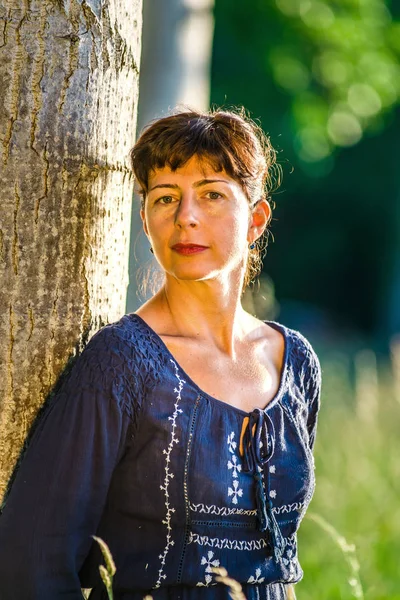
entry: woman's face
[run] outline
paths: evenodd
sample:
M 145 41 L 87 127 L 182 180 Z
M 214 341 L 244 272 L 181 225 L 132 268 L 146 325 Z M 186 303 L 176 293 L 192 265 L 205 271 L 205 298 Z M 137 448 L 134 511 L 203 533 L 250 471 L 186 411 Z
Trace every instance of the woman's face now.
M 148 184 L 149 191 L 141 214 L 143 226 L 158 261 L 167 274 L 182 280 L 208 280 L 235 271 L 244 273 L 247 260 L 248 245 L 262 234 L 268 220 L 270 209 L 266 201 L 259 202 L 255 210 L 251 213 L 246 195 L 238 182 L 230 177 L 223 171 L 215 172 L 209 164 L 195 156 L 174 172 L 168 166 L 151 172 Z

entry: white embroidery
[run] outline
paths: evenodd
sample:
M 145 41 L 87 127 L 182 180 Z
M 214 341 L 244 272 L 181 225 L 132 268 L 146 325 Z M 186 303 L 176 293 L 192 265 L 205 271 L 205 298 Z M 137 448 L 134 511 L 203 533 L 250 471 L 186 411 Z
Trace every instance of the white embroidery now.
M 235 504 L 239 503 L 238 502 L 238 497 L 242 497 L 243 493 L 243 489 L 239 488 L 239 482 L 235 479 L 233 482 L 233 488 L 229 487 L 228 490 L 228 496 L 231 497 L 232 495 L 232 502 Z
M 267 540 L 263 538 L 259 540 L 232 540 L 224 538 L 223 539 L 217 538 L 210 538 L 207 536 L 201 536 L 198 534 L 190 532 L 188 543 L 195 543 L 202 546 L 208 546 L 220 549 L 243 550 L 251 551 L 252 550 L 259 550 L 267 546 L 268 544 Z
M 196 504 L 191 503 L 189 506 L 191 511 L 206 514 L 210 514 L 220 516 L 230 516 L 234 515 L 253 516 L 257 516 L 257 510 L 229 507 L 219 507 L 215 505 L 206 505 L 202 503 Z M 275 514 L 280 514 L 293 512 L 295 511 L 300 512 L 304 506 L 304 503 L 294 503 L 273 507 L 272 509 Z
M 167 578 L 163 571 L 166 561 L 166 557 L 170 549 L 174 544 L 171 534 L 172 530 L 171 523 L 171 516 L 176 510 L 170 506 L 169 497 L 169 482 L 174 476 L 169 467 L 171 458 L 171 454 L 174 444 L 177 444 L 179 441 L 175 434 L 176 428 L 176 421 L 179 414 L 183 412 L 178 406 L 181 399 L 181 394 L 183 386 L 186 382 L 180 378 L 176 363 L 171 359 L 175 369 L 175 374 L 179 383 L 178 388 L 173 389 L 176 396 L 176 401 L 174 405 L 174 413 L 167 419 L 172 422 L 171 431 L 171 437 L 170 442 L 167 448 L 163 450 L 163 454 L 166 456 L 164 474 L 165 472 L 164 483 L 159 487 L 164 493 L 166 512 L 166 517 L 162 522 L 166 527 L 167 531 L 165 551 L 159 557 L 161 561 L 161 565 L 158 574 L 158 579 L 154 587 L 157 588 L 161 586 L 161 581 Z
M 264 582 L 265 578 L 266 577 L 260 577 L 261 573 L 261 569 L 259 568 L 257 568 L 255 572 L 255 576 L 250 576 L 250 577 L 247 581 L 247 583 L 251 583 L 256 584 Z
M 238 462 L 238 457 L 234 454 L 237 447 L 236 441 L 234 441 L 235 433 L 231 432 L 228 436 L 227 441 L 229 451 L 232 455 L 227 464 L 229 470 L 232 470 L 233 482 L 233 487 L 228 486 L 228 497 L 232 498 L 232 504 L 238 504 L 238 497 L 242 497 L 243 493 L 243 489 L 239 487 L 239 483 L 237 480 L 238 474 L 241 470 L 241 466 Z
M 294 574 L 296 570 L 296 565 L 295 561 L 296 555 L 295 551 L 291 548 L 287 547 L 284 554 L 282 558 L 282 561 L 285 566 L 289 568 L 290 575 L 294 575 Z M 289 543 L 288 541 L 288 545 L 289 547 Z M 294 544 L 290 544 L 293 545 L 294 547 Z
M 228 469 L 233 469 L 232 476 L 233 474 L 233 478 L 237 478 L 238 476 L 238 472 L 241 472 L 242 466 L 237 462 L 238 460 L 236 455 L 232 455 L 232 462 L 230 459 L 228 462 Z
M 220 567 L 220 561 L 216 559 L 213 560 L 214 554 L 212 551 L 208 551 L 207 556 L 203 556 L 201 559 L 201 565 L 206 565 L 205 570 L 205 582 L 198 582 L 195 586 L 209 586 L 212 582 L 212 567 Z
M 275 465 L 271 465 L 269 468 L 269 472 L 271 473 L 275 473 L 276 472 L 276 468 Z
M 294 511 L 301 511 L 304 505 L 304 503 L 291 503 L 293 504 L 289 504 L 275 507 L 272 509 L 275 514 L 286 513 L 288 513 Z
M 218 507 L 215 505 L 206 505 L 202 503 L 198 504 L 190 504 L 190 511 L 208 514 L 212 514 L 220 516 L 242 515 L 249 516 L 256 516 L 258 510 L 229 507 Z
M 286 538 L 284 538 L 285 542 L 285 547 L 291 546 L 292 547 L 296 547 L 297 540 L 296 535 L 297 534 L 292 534 L 292 535 Z
M 237 444 L 235 440 L 234 442 L 234 436 L 235 436 L 234 432 L 230 432 L 232 433 L 228 435 L 227 442 L 229 450 L 230 453 L 234 454 L 235 448 L 236 450 Z
M 269 495 L 272 498 L 276 498 L 276 490 L 270 490 Z

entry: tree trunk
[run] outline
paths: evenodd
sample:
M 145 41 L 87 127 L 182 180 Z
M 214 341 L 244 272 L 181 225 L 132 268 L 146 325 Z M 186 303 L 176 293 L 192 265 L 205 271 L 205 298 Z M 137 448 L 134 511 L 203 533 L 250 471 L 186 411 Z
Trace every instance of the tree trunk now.
M 124 314 L 128 277 L 128 258 L 133 181 L 126 157 L 135 137 L 141 31 L 141 0 L 0 0 L 0 317 L 0 492 L 1 496 L 33 419 L 72 354 L 102 325 Z

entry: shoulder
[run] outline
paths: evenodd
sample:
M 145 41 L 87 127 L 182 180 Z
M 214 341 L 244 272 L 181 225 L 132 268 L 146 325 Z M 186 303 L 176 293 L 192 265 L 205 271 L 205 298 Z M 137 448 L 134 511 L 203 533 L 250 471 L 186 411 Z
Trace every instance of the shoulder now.
M 104 326 L 92 336 L 83 351 L 82 356 L 86 355 L 86 360 L 103 372 L 111 373 L 115 376 L 119 375 L 128 380 L 132 380 L 143 385 L 153 379 L 157 379 L 159 369 L 162 363 L 162 350 L 153 331 L 144 323 L 142 319 L 133 313 L 124 315 L 118 320 Z
M 120 363 L 131 360 L 138 354 L 140 354 L 142 347 L 148 345 L 150 341 L 150 336 L 143 326 L 142 322 L 133 313 L 124 315 L 118 320 L 105 325 L 93 334 L 82 352 L 89 356 L 96 356 L 98 360 L 103 360 L 108 364 L 113 359 L 112 363 L 115 367 Z
M 298 382 L 307 388 L 310 384 L 320 386 L 321 378 L 321 365 L 317 354 L 311 343 L 307 337 L 299 331 L 295 329 L 287 327 L 280 323 L 272 322 L 281 329 L 286 338 L 287 352 L 295 376 L 301 381 Z
M 298 355 L 299 359 L 304 363 L 308 364 L 315 363 L 319 363 L 318 357 L 311 343 L 307 337 L 299 331 L 288 327 L 282 326 L 286 331 L 291 343 L 293 351 Z

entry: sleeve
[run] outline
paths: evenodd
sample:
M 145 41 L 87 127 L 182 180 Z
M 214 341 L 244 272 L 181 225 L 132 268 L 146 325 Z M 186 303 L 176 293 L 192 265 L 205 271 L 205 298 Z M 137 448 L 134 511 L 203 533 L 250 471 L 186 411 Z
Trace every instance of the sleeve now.
M 318 417 L 320 407 L 321 387 L 321 380 L 322 376 L 320 363 L 318 357 L 312 348 L 308 343 L 308 349 L 305 368 L 305 379 L 304 384 L 309 408 L 307 422 L 307 428 L 309 436 L 309 445 L 312 451 L 315 443 Z
M 119 353 L 110 347 L 109 325 L 95 334 L 75 363 L 67 377 L 41 417 L 21 462 L 0 518 L 0 600 L 82 600 L 82 595 L 78 572 L 91 546 L 104 507 L 112 473 L 124 450 L 125 441 L 131 432 L 132 419 L 126 408 L 125 387 L 114 358 Z

